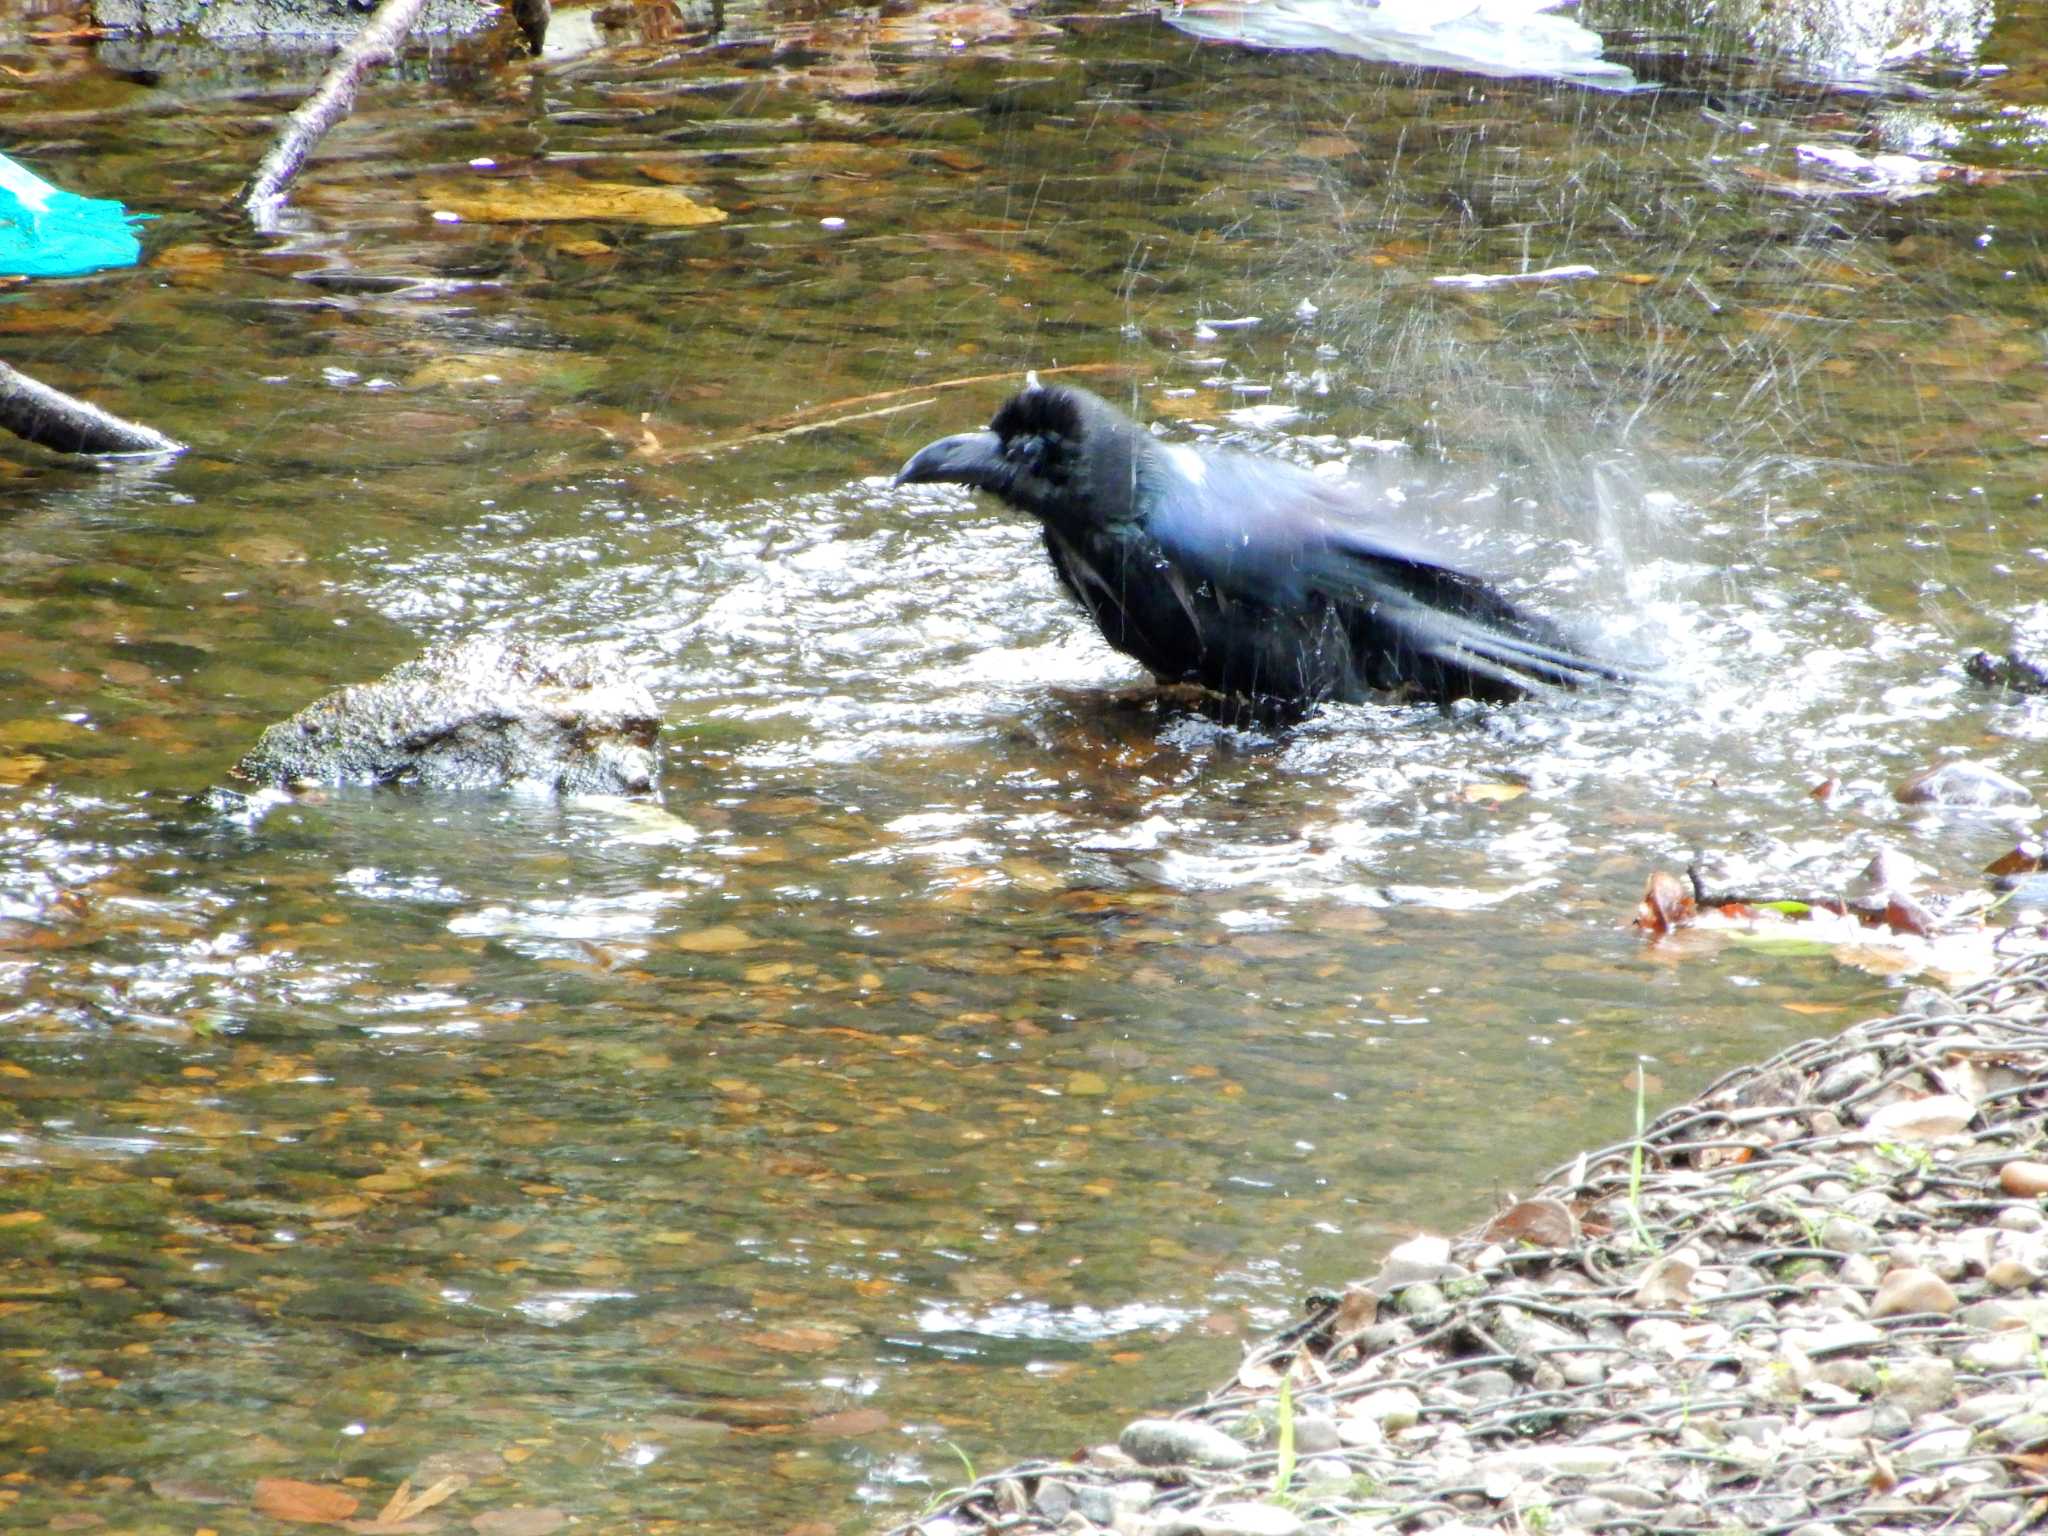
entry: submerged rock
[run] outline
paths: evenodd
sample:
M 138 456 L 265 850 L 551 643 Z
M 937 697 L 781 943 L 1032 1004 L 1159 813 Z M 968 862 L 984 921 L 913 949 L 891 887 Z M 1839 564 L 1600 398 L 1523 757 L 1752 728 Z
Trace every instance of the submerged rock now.
M 1920 770 L 1899 785 L 1895 797 L 1902 803 L 1978 808 L 2031 805 L 2033 793 L 2025 786 L 1986 764 L 1961 759 Z
M 630 795 L 651 793 L 657 784 L 659 715 L 649 690 L 609 651 L 484 633 L 434 647 L 371 683 L 342 687 L 266 731 L 236 770 L 247 778 L 270 783 L 357 785 L 399 784 L 439 790 L 489 790 L 524 784 L 560 793 Z

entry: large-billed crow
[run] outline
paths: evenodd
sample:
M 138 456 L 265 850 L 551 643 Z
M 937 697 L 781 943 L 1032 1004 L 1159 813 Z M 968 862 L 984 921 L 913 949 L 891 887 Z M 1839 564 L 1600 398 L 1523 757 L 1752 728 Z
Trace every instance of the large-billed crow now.
M 1395 529 L 1354 489 L 1275 459 L 1164 443 L 1087 390 L 1033 380 L 998 410 L 988 430 L 941 438 L 914 454 L 895 482 L 954 482 L 985 490 L 1038 519 L 1057 574 L 1115 648 L 1136 658 L 1164 683 L 1194 682 L 1267 711 L 1406 694 L 1445 703 L 1463 697 L 1505 702 L 1541 689 L 1629 679 L 1631 669 L 1586 654 L 1549 620 L 1525 611 L 1484 580 L 1444 562 L 1420 541 Z

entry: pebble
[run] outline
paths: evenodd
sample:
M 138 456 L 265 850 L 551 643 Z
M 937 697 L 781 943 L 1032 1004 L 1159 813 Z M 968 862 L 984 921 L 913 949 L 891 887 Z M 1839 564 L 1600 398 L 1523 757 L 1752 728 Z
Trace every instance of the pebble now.
M 1063 1522 L 1078 1505 L 1076 1491 L 1072 1485 L 1059 1479 L 1047 1477 L 1041 1480 L 1031 1498 L 1031 1506 L 1047 1518 L 1055 1522 Z
M 1637 1482 L 1616 1482 L 1590 1482 L 1585 1491 L 1588 1496 L 1598 1497 L 1619 1508 L 1640 1510 L 1661 1509 L 1667 1500 L 1661 1488 Z
M 1867 1189 L 1854 1192 L 1841 1202 L 1843 1213 L 1880 1228 L 1897 1220 L 1902 1205 L 1888 1194 L 1879 1189 Z
M 1189 1420 L 1143 1419 L 1128 1424 L 1119 1436 L 1118 1447 L 1140 1465 L 1163 1466 L 1186 1464 L 1219 1469 L 1238 1466 L 1253 1454 L 1246 1445 L 1213 1426 Z
M 1324 1456 L 1311 1459 L 1300 1464 L 1297 1470 L 1297 1477 L 1305 1486 L 1348 1486 L 1356 1476 L 1349 1463 L 1340 1458 Z
M 1887 1366 L 1880 1388 L 1880 1397 L 1911 1415 L 1945 1407 L 1954 1398 L 1956 1373 L 1954 1363 L 1941 1356 L 1921 1356 L 1894 1360 Z
M 1874 1395 L 1880 1383 L 1878 1368 L 1867 1360 L 1859 1359 L 1831 1360 L 1816 1368 L 1814 1379 L 1827 1385 L 1865 1397 Z
M 1338 1449 L 1342 1443 L 1335 1418 L 1320 1412 L 1299 1412 L 1295 1416 L 1292 1428 L 1293 1445 L 1296 1452 L 1305 1456 Z
M 2025 1314 L 2019 1301 L 1990 1299 L 1965 1306 L 1957 1313 L 1957 1320 L 1970 1328 L 1987 1332 L 2024 1325 Z
M 1882 1061 L 1876 1053 L 1866 1051 L 1848 1057 L 1825 1070 L 1811 1091 L 1811 1097 L 1820 1103 L 1835 1103 L 1872 1085 L 1882 1076 Z
M 1838 1268 L 1838 1277 L 1843 1284 L 1865 1289 L 1875 1288 L 1883 1277 L 1876 1261 L 1867 1254 L 1858 1253 L 1849 1255 Z
M 1424 1317 L 1440 1312 L 1449 1304 L 1443 1289 L 1433 1283 L 1421 1282 L 1405 1286 L 1395 1297 L 1397 1310 L 1411 1317 Z
M 1870 1307 L 1870 1316 L 1876 1318 L 1915 1313 L 1937 1313 L 1945 1315 L 1955 1312 L 1961 1303 L 1954 1289 L 1937 1274 L 1923 1268 L 1903 1267 L 1893 1269 L 1883 1277 Z
M 2022 1328 L 2001 1331 L 1971 1342 L 1961 1352 L 1961 1361 L 1965 1366 L 1988 1372 L 2014 1370 L 2034 1363 L 2040 1351 L 2039 1341 L 2031 1330 Z
M 1494 1309 L 1494 1331 L 1511 1347 L 1519 1351 L 1535 1352 L 1568 1348 L 1583 1342 L 1577 1334 L 1519 1307 L 1502 1306 Z
M 1997 1260 L 1987 1269 L 1986 1276 L 1987 1282 L 1999 1289 L 2008 1291 L 2026 1289 L 2037 1283 L 2042 1277 L 2041 1271 L 2024 1261 L 2008 1257 Z
M 1829 1322 L 1816 1330 L 1795 1329 L 1786 1331 L 1786 1340 L 1810 1357 L 1868 1349 L 1883 1343 L 1883 1332 L 1869 1323 L 1853 1320 Z
M 1367 1356 L 1386 1353 L 1403 1348 L 1413 1336 L 1413 1330 L 1405 1322 L 1387 1319 L 1364 1330 L 1359 1336 L 1358 1345 L 1361 1354 Z
M 1490 1402 L 1511 1396 L 1515 1390 L 1515 1379 L 1505 1370 L 1494 1368 L 1484 1368 L 1464 1374 L 1458 1382 L 1459 1388 L 1468 1398 L 1477 1403 Z
M 1304 1528 L 1300 1516 L 1276 1504 L 1260 1501 L 1223 1503 L 1192 1511 L 1167 1513 L 1152 1526 L 1153 1536 L 1293 1536 Z
M 1974 1436 L 1970 1426 L 1950 1424 L 1917 1433 L 1897 1450 L 1897 1459 L 1904 1466 L 1918 1468 L 1968 1454 Z
M 2048 1193 L 2048 1163 L 2030 1160 L 2014 1160 L 2003 1165 L 2000 1170 L 1999 1181 L 2001 1189 L 2008 1194 L 2032 1199 Z
M 1349 1417 L 1376 1423 L 1384 1433 L 1394 1433 L 1412 1427 L 1418 1422 L 1422 1408 L 1421 1398 L 1408 1388 L 1389 1388 L 1366 1394 L 1351 1406 Z
M 1976 1424 L 1988 1419 L 1999 1419 L 2025 1410 L 2029 1404 L 2028 1396 L 2018 1392 L 1988 1392 L 1974 1395 L 1963 1400 L 1950 1411 L 1950 1417 L 1963 1424 Z
M 1876 1110 L 1865 1121 L 1864 1130 L 1876 1140 L 1931 1141 L 1961 1133 L 1975 1116 L 1975 1106 L 1959 1095 L 1935 1094 L 1924 1097 L 1895 1101 Z
M 1866 1253 L 1878 1245 L 1878 1234 L 1871 1226 L 1850 1216 L 1839 1214 L 1827 1218 L 1820 1230 L 1820 1246 L 1852 1254 Z
M 1994 1223 L 2001 1230 L 2024 1232 L 2037 1232 L 2048 1226 L 2048 1217 L 2037 1206 L 2029 1205 L 2008 1206 L 1999 1212 Z
M 1624 1451 L 1608 1446 L 1564 1443 L 1552 1445 L 1530 1445 L 1492 1452 L 1479 1458 L 1476 1469 L 1483 1480 L 1500 1471 L 1536 1478 L 1611 1476 L 1627 1463 Z
M 1564 1383 L 1576 1387 L 1595 1385 L 1605 1381 L 1608 1369 L 1605 1356 L 1590 1354 L 1570 1354 L 1557 1357 L 1557 1365 Z
M 1389 1252 L 1379 1272 L 1367 1287 L 1378 1295 L 1385 1296 L 1419 1282 L 1458 1278 L 1464 1274 L 1464 1269 L 1450 1262 L 1450 1241 L 1439 1236 L 1421 1235 L 1399 1245 Z

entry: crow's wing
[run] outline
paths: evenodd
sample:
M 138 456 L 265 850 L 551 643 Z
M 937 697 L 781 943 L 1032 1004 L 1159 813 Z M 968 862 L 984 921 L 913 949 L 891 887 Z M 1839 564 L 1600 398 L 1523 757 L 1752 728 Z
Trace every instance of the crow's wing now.
M 1413 535 L 1364 518 L 1355 495 L 1346 486 L 1275 461 L 1170 446 L 1159 455 L 1168 471 L 1140 493 L 1147 528 L 1169 559 L 1234 600 L 1300 616 L 1325 605 L 1340 615 L 1381 676 L 1432 687 L 1444 679 L 1469 680 L 1467 690 L 1482 696 L 1512 696 L 1545 686 L 1572 687 L 1635 678 L 1631 669 L 1588 655 L 1552 622 L 1517 605 L 1487 581 L 1460 568 Z

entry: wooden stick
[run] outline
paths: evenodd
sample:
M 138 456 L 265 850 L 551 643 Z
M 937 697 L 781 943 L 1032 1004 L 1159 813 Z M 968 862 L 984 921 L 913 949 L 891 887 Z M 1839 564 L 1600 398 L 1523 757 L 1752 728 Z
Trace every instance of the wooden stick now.
M 846 398 L 824 403 L 771 419 L 765 426 L 776 426 L 797 421 L 818 412 L 836 410 L 907 395 L 948 390 L 995 382 L 1015 381 L 1019 372 L 1013 369 L 1000 372 L 965 376 Z M 1040 377 L 1075 374 L 1124 373 L 1131 371 L 1133 364 L 1105 362 L 1099 363 L 1047 367 L 1035 370 Z
M 131 422 L 34 379 L 0 361 L 0 426 L 27 440 L 61 452 L 93 454 L 178 453 L 185 445 L 147 426 Z
M 351 110 L 360 80 L 371 68 L 394 61 L 398 49 L 424 9 L 425 0 L 383 0 L 366 24 L 334 61 L 311 96 L 290 116 L 241 199 L 254 225 L 261 230 L 271 229 L 283 204 L 285 188 L 302 169 L 313 148 L 337 122 Z
M 712 455 L 728 449 L 803 435 L 857 421 L 896 414 L 900 412 L 935 403 L 935 397 L 929 396 L 900 404 L 772 430 L 758 431 L 705 444 L 690 445 L 662 452 L 659 457 L 669 459 L 686 455 Z
M 1014 369 L 1001 372 L 967 376 L 840 399 L 771 418 L 742 435 L 706 443 L 660 450 L 656 457 L 667 460 L 686 455 L 711 455 L 728 449 L 797 436 L 862 420 L 891 415 L 936 402 L 933 392 L 1016 379 Z M 1047 367 L 1035 371 L 1041 376 L 1061 374 L 1128 372 L 1133 366 L 1116 362 Z M 804 419 L 816 413 L 895 399 L 908 395 L 923 397 L 905 403 L 813 421 Z

